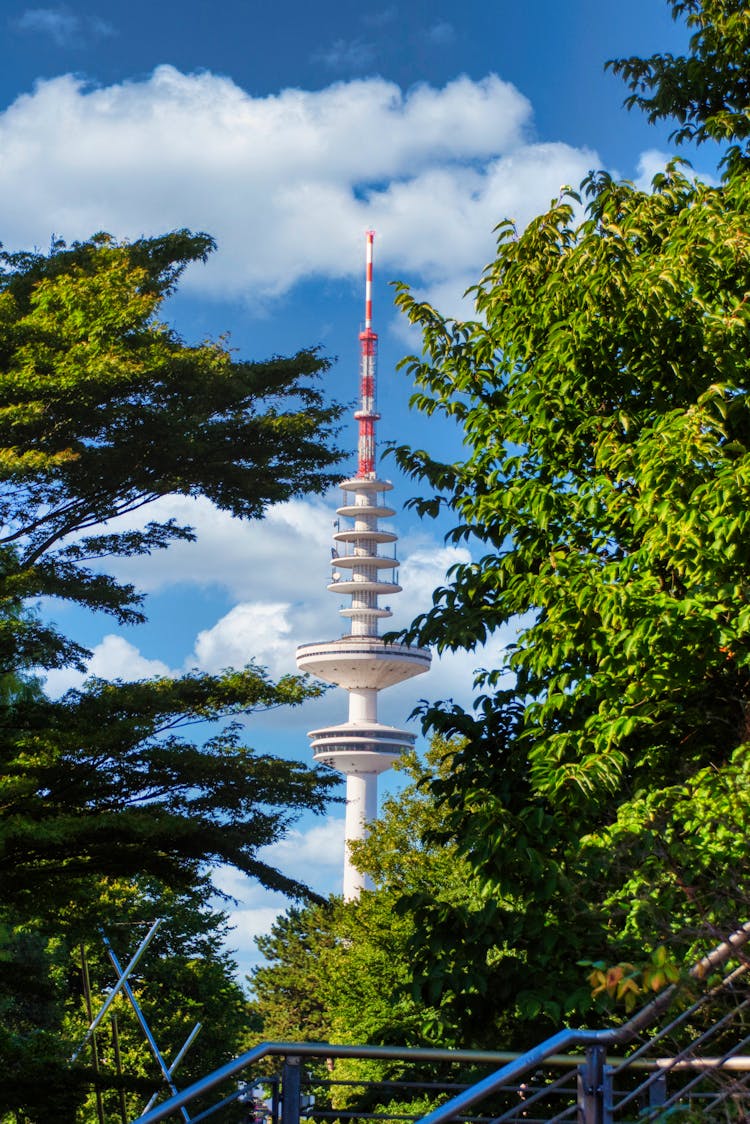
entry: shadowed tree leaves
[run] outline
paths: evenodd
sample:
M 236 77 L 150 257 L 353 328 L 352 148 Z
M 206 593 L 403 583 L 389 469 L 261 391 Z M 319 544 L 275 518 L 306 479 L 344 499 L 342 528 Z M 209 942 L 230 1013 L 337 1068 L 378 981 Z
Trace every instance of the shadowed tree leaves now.
M 192 993 L 215 1019 L 217 996 L 225 995 L 226 1026 L 219 1026 L 205 1064 L 215 1064 L 234 1048 L 244 1019 L 230 959 L 217 948 L 225 923 L 207 908 L 209 865 L 230 863 L 263 884 L 300 899 L 308 889 L 272 866 L 261 854 L 302 811 L 321 812 L 335 779 L 331 774 L 253 751 L 246 742 L 245 719 L 256 712 L 300 703 L 321 690 L 292 675 L 274 683 L 255 665 L 213 676 L 196 673 L 136 683 L 92 681 L 56 700 L 45 696 L 37 677 L 54 667 L 84 670 L 90 653 L 29 606 L 38 597 L 108 613 L 123 625 L 144 620 L 142 595 L 107 572 L 113 559 L 143 554 L 194 538 L 192 528 L 149 517 L 149 503 L 172 494 L 205 498 L 234 516 L 257 519 L 271 503 L 328 487 L 339 453 L 334 444 L 340 407 L 327 404 L 316 381 L 329 365 L 314 349 L 260 363 L 238 359 L 224 341 L 188 346 L 158 315 L 186 265 L 203 260 L 213 247 L 210 237 L 181 232 L 121 245 L 104 234 L 68 248 L 57 242 L 49 254 L 0 254 L 0 977 L 4 1109 L 23 1109 L 27 1119 L 75 1120 L 85 1072 L 69 1073 L 65 1043 L 76 1024 L 65 979 L 77 941 L 89 940 L 101 924 L 129 915 L 128 891 L 151 918 L 179 909 L 178 938 L 161 983 L 161 1016 L 181 1011 Z M 31 961 L 39 978 L 37 992 L 23 993 Z M 192 949 L 189 933 L 197 931 L 206 938 Z
M 142 620 L 141 595 L 106 572 L 107 560 L 162 549 L 193 534 L 172 519 L 134 521 L 131 513 L 168 494 L 202 496 L 239 517 L 258 517 L 269 503 L 327 486 L 338 452 L 332 444 L 340 407 L 327 405 L 314 381 L 329 365 L 312 350 L 258 364 L 237 359 L 223 342 L 188 346 L 157 314 L 187 264 L 204 259 L 213 247 L 210 237 L 182 232 L 120 245 L 104 234 L 68 248 L 58 242 L 49 254 L 3 254 L 0 293 L 0 671 L 17 678 L 52 667 L 84 667 L 87 651 L 22 606 L 41 594 L 112 614 L 122 623 Z M 260 669 L 137 684 L 95 682 L 58 700 L 10 700 L 1 717 L 0 742 L 5 794 L 0 874 L 6 902 L 86 874 L 151 872 L 178 882 L 196 860 L 237 862 L 242 869 L 297 894 L 301 888 L 256 859 L 256 849 L 273 841 L 299 809 L 320 810 L 331 783 L 321 772 L 252 754 L 235 726 L 197 746 L 184 728 L 279 705 L 294 705 L 318 691 L 291 677 L 274 686 Z

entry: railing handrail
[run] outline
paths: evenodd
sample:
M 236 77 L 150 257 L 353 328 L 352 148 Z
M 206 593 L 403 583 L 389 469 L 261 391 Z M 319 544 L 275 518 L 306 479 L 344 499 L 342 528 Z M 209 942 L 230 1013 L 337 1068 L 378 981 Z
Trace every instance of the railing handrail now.
M 253 1064 L 267 1057 L 377 1058 L 381 1059 L 491 1063 L 507 1059 L 508 1053 L 491 1051 L 455 1050 L 425 1047 L 355 1046 L 326 1043 L 264 1042 L 237 1057 L 168 1099 L 135 1120 L 132 1124 L 155 1124 Z M 664 990 L 627 1022 L 618 1027 L 602 1030 L 563 1029 L 537 1046 L 507 1062 L 497 1070 L 422 1118 L 416 1124 L 443 1124 L 501 1087 L 512 1083 L 528 1071 L 576 1047 L 621 1045 L 630 1041 L 670 1005 L 679 986 L 674 984 Z M 689 973 L 700 980 L 712 969 L 722 964 L 750 939 L 750 920 L 695 965 Z
M 409 1060 L 443 1062 L 458 1062 L 494 1064 L 516 1058 L 518 1054 L 506 1051 L 458 1050 L 449 1048 L 346 1045 L 318 1042 L 264 1042 L 237 1057 L 136 1119 L 132 1124 L 154 1124 L 265 1057 L 358 1058 L 377 1058 L 385 1060 Z M 550 1064 L 569 1064 L 572 1059 L 557 1058 L 548 1060 Z
M 420 1119 L 416 1124 L 443 1124 L 501 1087 L 521 1078 L 530 1069 L 534 1069 L 555 1053 L 561 1053 L 575 1047 L 622 1045 L 630 1041 L 670 1005 L 678 989 L 678 984 L 672 984 L 658 995 L 627 1022 L 616 1028 L 594 1031 L 565 1029 L 559 1032 L 523 1055 L 516 1061 L 508 1064 Z M 750 939 L 750 922 L 749 920 L 689 969 L 693 978 L 702 979 L 714 968 L 719 967 Z

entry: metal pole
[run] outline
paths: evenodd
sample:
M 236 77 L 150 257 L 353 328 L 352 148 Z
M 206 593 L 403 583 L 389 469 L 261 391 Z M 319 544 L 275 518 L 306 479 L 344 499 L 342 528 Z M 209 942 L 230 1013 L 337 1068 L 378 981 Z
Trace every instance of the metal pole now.
M 279 1080 L 278 1075 L 275 1075 L 269 1080 L 272 1088 L 271 1105 L 271 1124 L 279 1124 L 280 1103 Z
M 71 1057 L 71 1062 L 75 1061 L 104 1016 L 119 992 L 135 968 L 161 923 L 161 919 L 157 919 L 153 924 L 125 970 L 118 969 L 120 976 L 96 1017 L 92 1022 L 82 1042 Z M 109 944 L 105 935 L 104 939 L 105 945 Z
M 281 1102 L 281 1124 L 300 1124 L 301 1065 L 299 1056 L 289 1056 L 284 1059 L 282 1071 Z
M 173 1082 L 168 1068 L 146 1019 L 126 978 L 122 978 L 121 987 L 128 998 L 144 1033 L 154 1056 L 162 1072 L 164 1079 L 173 1095 L 177 1095 L 177 1089 Z M 104 942 L 111 961 L 117 971 L 121 972 L 119 961 L 109 941 L 105 935 Z M 191 1118 L 183 1105 L 180 1110 L 185 1121 L 189 1124 Z
M 617 1070 L 616 1066 L 604 1064 L 602 1068 L 602 1112 L 603 1124 L 613 1124 L 614 1108 L 614 1081 Z
M 169 1064 L 168 1071 L 171 1078 L 202 1028 L 202 1023 L 197 1022 L 183 1045 L 173 1061 Z M 148 1103 L 143 1110 L 144 1114 L 153 1106 L 159 1094 L 159 1089 L 152 1096 Z
M 653 1107 L 657 1107 L 665 1104 L 667 1097 L 667 1073 L 662 1071 L 651 1082 L 649 1086 L 649 1108 Z
M 578 1075 L 578 1114 L 579 1124 L 604 1124 L 602 1107 L 603 1093 L 603 1072 L 605 1057 L 604 1047 L 597 1045 L 587 1047 L 585 1063 L 579 1068 Z
M 102 1092 L 98 1079 L 100 1074 L 98 1048 L 96 1034 L 92 1032 L 91 1037 L 92 1063 L 97 1080 L 95 1091 L 97 1117 L 99 1124 L 104 1124 L 104 1116 Z M 80 949 L 81 957 L 83 990 L 89 1025 L 92 1021 L 92 1003 L 89 970 L 85 947 L 82 943 Z
M 128 1124 L 127 1119 L 127 1112 L 124 1087 L 122 1083 L 123 1079 L 123 1073 L 118 1024 L 117 1014 L 115 1010 L 111 1014 L 111 1020 L 113 1044 L 116 1065 L 116 1069 L 120 1083 L 119 1094 L 120 1112 L 122 1124 Z

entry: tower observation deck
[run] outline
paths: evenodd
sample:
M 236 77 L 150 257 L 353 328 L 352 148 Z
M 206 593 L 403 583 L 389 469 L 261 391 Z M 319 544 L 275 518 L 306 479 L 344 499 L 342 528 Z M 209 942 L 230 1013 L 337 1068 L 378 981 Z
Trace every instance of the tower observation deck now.
M 376 423 L 381 416 L 375 411 L 377 336 L 372 327 L 372 268 L 373 232 L 367 232 L 365 326 L 360 335 L 360 407 L 354 415 L 359 424 L 358 474 L 340 484 L 344 499 L 337 511 L 338 518 L 332 562 L 332 579 L 327 588 L 337 594 L 350 596 L 350 604 L 339 611 L 350 623 L 350 631 L 341 638 L 299 646 L 296 655 L 298 669 L 347 690 L 349 697 L 348 722 L 309 732 L 314 760 L 347 775 L 344 876 L 344 898 L 353 900 L 368 883 L 350 861 L 349 844 L 366 836 L 369 823 L 377 818 L 377 778 L 415 741 L 415 734 L 378 722 L 378 692 L 429 670 L 431 659 L 429 650 L 385 642 L 378 634 L 380 620 L 391 617 L 391 609 L 380 605 L 380 597 L 392 597 L 402 590 L 397 581 L 396 533 L 380 528 L 380 521 L 396 515 L 385 499 L 393 484 L 375 474 Z

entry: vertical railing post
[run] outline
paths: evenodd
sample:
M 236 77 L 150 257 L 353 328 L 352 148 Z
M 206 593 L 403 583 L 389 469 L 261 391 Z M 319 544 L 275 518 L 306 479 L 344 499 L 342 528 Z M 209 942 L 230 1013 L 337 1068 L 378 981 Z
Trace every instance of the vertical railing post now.
M 586 1061 L 578 1070 L 578 1118 L 579 1124 L 605 1124 L 604 1111 L 604 1079 L 605 1049 L 601 1046 L 595 1045 L 587 1048 L 586 1053 Z
M 277 1074 L 268 1081 L 271 1086 L 271 1124 L 280 1124 L 280 1099 L 279 1076 Z
M 614 1098 L 614 1078 L 616 1071 L 616 1067 L 610 1065 L 604 1064 L 602 1070 L 602 1124 L 613 1124 Z
M 282 1072 L 281 1101 L 281 1124 L 299 1124 L 300 1120 L 301 1072 L 300 1057 L 285 1057 Z
M 651 1079 L 649 1086 L 649 1108 L 661 1106 L 666 1102 L 667 1096 L 667 1072 L 661 1071 Z

